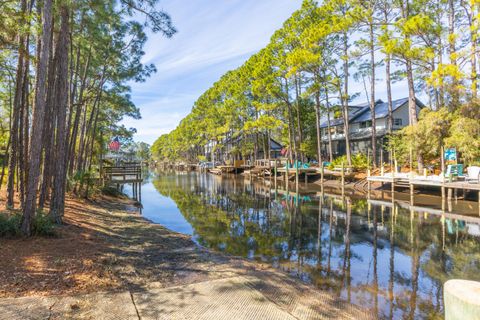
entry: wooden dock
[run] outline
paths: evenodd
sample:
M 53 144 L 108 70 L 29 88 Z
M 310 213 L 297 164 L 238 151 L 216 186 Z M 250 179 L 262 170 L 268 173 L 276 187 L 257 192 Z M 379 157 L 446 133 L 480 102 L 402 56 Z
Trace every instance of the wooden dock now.
M 413 206 L 414 193 L 415 187 L 424 188 L 440 188 L 443 202 L 446 198 L 450 202 L 454 194 L 456 199 L 459 190 L 466 191 L 473 191 L 478 192 L 479 214 L 480 212 L 480 183 L 470 183 L 463 180 L 450 181 L 444 178 L 421 176 L 415 176 L 411 173 L 390 173 L 386 175 L 374 176 L 368 176 L 367 179 L 369 192 L 371 191 L 371 182 L 379 182 L 383 184 L 387 183 L 391 184 L 391 191 L 394 192 L 396 186 L 407 187 L 410 189 L 410 195 L 412 204 Z
M 123 185 L 128 184 L 132 184 L 132 194 L 134 199 L 141 202 L 141 185 L 143 181 L 142 174 L 142 167 L 140 163 L 130 163 L 125 165 L 113 166 L 107 166 L 102 168 L 101 176 L 103 181 L 103 185 L 115 185 L 119 191 Z

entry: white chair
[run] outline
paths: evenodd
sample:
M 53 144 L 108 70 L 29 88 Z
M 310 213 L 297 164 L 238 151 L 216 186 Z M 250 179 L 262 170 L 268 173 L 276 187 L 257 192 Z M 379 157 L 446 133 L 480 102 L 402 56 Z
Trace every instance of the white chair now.
M 478 166 L 470 166 L 468 167 L 467 168 L 467 174 L 465 178 L 465 180 L 469 183 L 480 183 L 480 167 Z

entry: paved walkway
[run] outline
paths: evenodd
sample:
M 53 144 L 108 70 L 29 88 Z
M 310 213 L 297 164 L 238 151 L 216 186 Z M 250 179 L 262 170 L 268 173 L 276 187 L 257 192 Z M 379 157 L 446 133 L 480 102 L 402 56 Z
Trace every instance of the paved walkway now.
M 32 297 L 0 299 L 0 320 L 60 319 L 162 319 L 266 319 L 368 319 L 368 312 L 334 298 L 330 294 L 315 290 L 310 287 L 285 279 L 250 276 L 237 276 L 233 277 L 161 289 L 153 289 L 141 292 L 99 293 L 70 297 Z

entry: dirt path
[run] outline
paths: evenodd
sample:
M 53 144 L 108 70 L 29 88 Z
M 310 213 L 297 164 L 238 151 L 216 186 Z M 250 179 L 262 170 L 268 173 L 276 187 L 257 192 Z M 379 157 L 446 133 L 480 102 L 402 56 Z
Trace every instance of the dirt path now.
M 0 314 L 8 312 L 14 315 L 25 309 L 28 315 L 33 307 L 38 309 L 38 314 L 46 313 L 51 318 L 69 316 L 89 319 L 110 300 L 114 305 L 130 296 L 137 299 L 144 312 L 153 312 L 153 319 L 166 310 L 157 306 L 164 306 L 166 301 L 179 302 L 185 295 L 178 296 L 178 292 L 199 292 L 197 301 L 192 297 L 178 305 L 191 308 L 175 307 L 175 303 L 170 303 L 172 318 L 182 318 L 184 310 L 196 310 L 207 301 L 231 301 L 233 308 L 242 296 L 252 307 L 257 299 L 274 304 L 270 307 L 280 308 L 279 314 L 286 312 L 294 318 L 316 318 L 323 314 L 341 318 L 358 318 L 367 317 L 361 310 L 340 300 L 331 294 L 319 291 L 265 265 L 211 251 L 195 245 L 189 236 L 173 232 L 142 218 L 129 200 L 104 197 L 99 197 L 92 201 L 68 199 L 65 219 L 66 225 L 58 229 L 59 236 L 55 238 L 1 239 L 0 264 L 0 297 L 28 297 L 17 299 L 0 299 Z M 212 303 L 208 314 L 225 313 L 224 306 Z M 235 279 L 232 287 L 224 284 L 216 287 L 218 281 L 231 281 L 227 279 Z M 258 304 L 259 309 L 251 308 L 252 315 L 262 310 L 262 304 Z M 203 288 L 199 283 L 212 283 Z M 235 293 L 234 287 L 239 285 L 240 291 Z M 224 295 L 222 290 L 229 293 Z

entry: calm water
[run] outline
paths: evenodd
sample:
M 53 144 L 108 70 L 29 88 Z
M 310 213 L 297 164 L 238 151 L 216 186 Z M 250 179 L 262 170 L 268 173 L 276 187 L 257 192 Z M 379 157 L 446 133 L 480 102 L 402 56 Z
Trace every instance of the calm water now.
M 172 230 L 192 235 L 197 244 L 235 255 L 267 262 L 303 280 L 330 291 L 353 303 L 372 308 L 379 318 L 396 319 L 439 318 L 443 317 L 443 304 L 442 285 L 446 280 L 453 278 L 480 280 L 480 227 L 475 219 L 456 220 L 429 213 L 411 211 L 391 201 L 369 201 L 365 199 L 352 199 L 318 192 L 298 195 L 294 193 L 271 189 L 260 182 L 250 182 L 242 177 L 224 178 L 208 174 L 189 173 L 185 174 L 159 173 L 152 176 L 142 188 L 143 216 Z

